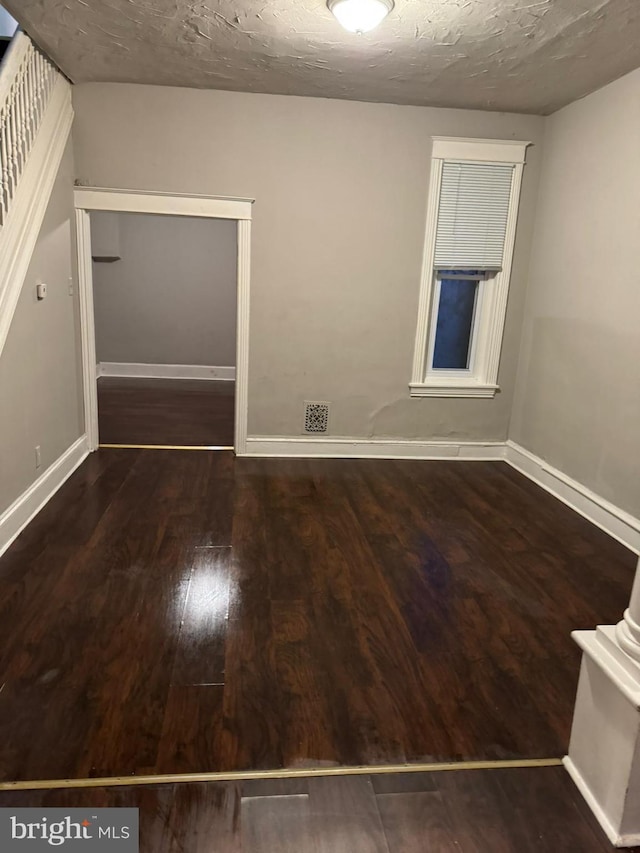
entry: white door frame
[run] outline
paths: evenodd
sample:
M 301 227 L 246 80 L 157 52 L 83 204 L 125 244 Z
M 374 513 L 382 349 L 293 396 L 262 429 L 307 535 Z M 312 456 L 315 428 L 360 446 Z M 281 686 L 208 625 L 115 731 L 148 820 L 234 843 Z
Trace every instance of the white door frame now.
M 85 426 L 89 450 L 94 451 L 98 446 L 98 410 L 90 220 L 89 211 L 103 211 L 230 219 L 237 221 L 237 325 L 234 450 L 237 455 L 246 454 L 248 391 L 251 220 L 253 199 L 217 197 L 90 187 L 76 187 L 74 191 L 81 326 Z

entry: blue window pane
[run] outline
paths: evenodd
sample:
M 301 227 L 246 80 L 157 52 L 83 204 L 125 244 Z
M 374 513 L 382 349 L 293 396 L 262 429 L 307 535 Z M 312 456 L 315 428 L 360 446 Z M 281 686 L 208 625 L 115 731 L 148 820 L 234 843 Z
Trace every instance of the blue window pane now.
M 473 279 L 453 279 L 441 278 L 433 363 L 433 369 L 468 369 L 473 321 L 478 285 L 478 281 Z

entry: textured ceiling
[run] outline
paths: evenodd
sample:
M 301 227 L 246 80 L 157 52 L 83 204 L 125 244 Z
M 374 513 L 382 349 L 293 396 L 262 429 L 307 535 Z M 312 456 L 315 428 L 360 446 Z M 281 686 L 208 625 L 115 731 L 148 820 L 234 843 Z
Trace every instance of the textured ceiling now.
M 640 0 L 398 0 L 389 18 L 375 31 L 361 37 L 343 31 L 326 7 L 324 0 L 105 0 L 4 0 L 4 4 L 74 82 L 113 81 L 328 97 L 407 104 L 474 108 L 546 114 L 588 93 L 640 65 Z

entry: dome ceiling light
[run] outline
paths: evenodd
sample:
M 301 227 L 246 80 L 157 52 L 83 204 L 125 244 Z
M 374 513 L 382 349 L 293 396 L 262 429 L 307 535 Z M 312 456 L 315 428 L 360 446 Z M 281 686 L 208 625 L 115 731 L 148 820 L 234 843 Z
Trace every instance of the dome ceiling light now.
M 350 32 L 361 34 L 372 30 L 379 25 L 394 7 L 394 0 L 327 0 L 327 6 L 342 26 Z

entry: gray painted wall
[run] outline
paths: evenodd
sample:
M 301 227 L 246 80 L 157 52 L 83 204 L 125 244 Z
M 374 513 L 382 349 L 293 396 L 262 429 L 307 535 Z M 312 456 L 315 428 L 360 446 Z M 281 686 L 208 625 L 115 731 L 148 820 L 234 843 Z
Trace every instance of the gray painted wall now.
M 77 178 L 95 185 L 255 198 L 253 230 L 250 350 L 249 435 L 300 435 L 304 399 L 332 401 L 332 435 L 466 440 L 506 439 L 513 393 L 544 122 L 540 117 L 120 84 L 88 84 L 74 87 Z M 408 386 L 414 345 L 432 134 L 532 140 L 526 167 L 498 395 L 494 400 L 410 399 Z
M 13 37 L 18 26 L 17 22 L 4 8 L 0 7 L 0 36 L 5 37 Z
M 640 230 L 640 159 L 637 152 L 640 135 L 640 71 L 635 72 L 548 118 L 544 158 L 520 363 L 510 437 L 598 494 L 640 517 L 640 456 L 637 445 L 640 428 L 640 288 L 637 267 L 638 237 Z
M 116 214 L 119 226 L 121 260 L 111 263 L 93 263 L 97 361 L 102 362 L 235 366 L 236 312 L 236 223 L 232 221 L 130 214 Z M 100 219 L 114 214 L 92 213 L 92 229 L 99 228 Z
M 80 365 L 78 347 L 79 331 L 77 296 L 68 294 L 72 272 L 73 154 L 69 143 L 63 159 L 0 362 L 0 513 L 10 505 L 83 433 L 83 418 Z M 48 297 L 39 303 L 36 299 L 35 287 L 38 280 L 48 284 Z M 42 464 L 38 471 L 35 466 L 35 445 L 41 445 Z

